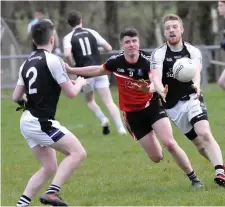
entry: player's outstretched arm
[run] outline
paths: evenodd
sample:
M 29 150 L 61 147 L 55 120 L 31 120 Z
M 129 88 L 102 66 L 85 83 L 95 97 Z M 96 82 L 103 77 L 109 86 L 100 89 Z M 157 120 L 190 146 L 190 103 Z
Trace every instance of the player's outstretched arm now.
M 67 64 L 65 64 L 65 67 L 68 73 L 73 74 L 80 76 L 85 76 L 92 77 L 106 75 L 110 73 L 110 72 L 105 70 L 103 67 L 103 65 L 90 66 L 84 67 L 71 67 Z

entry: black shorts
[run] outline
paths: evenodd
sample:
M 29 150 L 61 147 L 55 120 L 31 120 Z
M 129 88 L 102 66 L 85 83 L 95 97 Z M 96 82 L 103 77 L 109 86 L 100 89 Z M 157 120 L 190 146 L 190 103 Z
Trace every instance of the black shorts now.
M 126 127 L 131 135 L 135 138 L 133 139 L 139 140 L 153 130 L 152 127 L 153 124 L 157 121 L 162 118 L 167 117 L 167 115 L 164 109 L 160 103 L 160 100 L 156 99 L 155 99 L 151 101 L 149 106 L 146 108 L 139 111 L 131 112 L 124 112 L 123 114 Z

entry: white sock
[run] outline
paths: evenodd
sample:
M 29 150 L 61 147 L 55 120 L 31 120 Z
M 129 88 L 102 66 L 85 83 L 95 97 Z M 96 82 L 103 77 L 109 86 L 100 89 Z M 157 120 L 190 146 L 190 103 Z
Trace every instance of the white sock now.
M 102 122 L 106 119 L 106 117 L 101 110 L 97 110 L 99 111 L 95 111 L 95 114 L 98 119 Z

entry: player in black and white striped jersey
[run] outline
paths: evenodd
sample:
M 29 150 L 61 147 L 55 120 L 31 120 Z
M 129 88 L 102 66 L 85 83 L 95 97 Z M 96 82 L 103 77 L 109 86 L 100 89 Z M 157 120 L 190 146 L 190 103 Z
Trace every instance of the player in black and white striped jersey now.
M 71 32 L 65 36 L 63 41 L 64 49 L 64 54 L 67 60 L 70 65 L 74 65 L 72 58 L 73 58 L 77 67 L 81 67 L 93 65 L 97 65 L 101 64 L 101 59 L 99 50 L 99 46 L 104 48 L 107 52 L 112 50 L 111 46 L 105 39 L 101 37 L 99 33 L 94 30 L 87 28 L 82 28 L 82 20 L 80 12 L 76 11 L 71 11 L 68 15 L 68 24 L 73 28 Z M 90 90 L 84 91 L 85 100 L 89 108 L 96 116 L 100 120 L 102 124 L 103 130 L 103 134 L 107 134 L 110 132 L 108 126 L 108 120 L 98 105 L 95 101 L 94 94 L 94 90 L 96 90 L 100 96 L 103 103 L 108 110 L 116 126 L 119 133 L 123 135 L 127 133 L 123 125 L 120 115 L 119 109 L 113 101 L 111 93 L 109 87 L 109 81 L 107 75 L 103 75 L 103 76 L 88 78 L 88 81 L 92 89 Z
M 51 53 L 54 46 L 54 26 L 50 20 L 41 20 L 32 27 L 32 38 L 38 49 L 22 64 L 19 73 L 19 78 L 13 94 L 13 100 L 21 105 L 24 103 L 22 99 L 24 92 L 27 96 L 27 102 L 20 120 L 20 126 L 21 132 L 35 156 L 41 162 L 41 169 L 34 174 L 30 179 L 23 194 L 20 198 L 16 206 L 18 207 L 29 206 L 31 200 L 39 191 L 54 173 L 56 173 L 51 185 L 48 188 L 45 194 L 40 197 L 40 201 L 44 204 L 49 204 L 55 206 L 65 206 L 69 205 L 60 198 L 59 193 L 61 187 L 67 179 L 71 176 L 74 171 L 86 157 L 86 152 L 77 137 L 55 120 L 55 115 L 61 89 L 67 97 L 73 98 L 80 92 L 82 87 L 88 83 L 84 78 L 79 78 L 73 83 L 69 78 L 66 71 L 64 62 L 57 56 Z M 56 150 L 66 155 L 63 161 L 57 166 L 56 151 Z

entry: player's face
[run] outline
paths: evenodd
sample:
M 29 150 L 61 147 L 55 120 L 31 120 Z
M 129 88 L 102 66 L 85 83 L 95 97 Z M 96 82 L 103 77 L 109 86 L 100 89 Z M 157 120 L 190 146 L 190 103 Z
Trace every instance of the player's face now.
M 178 20 L 169 20 L 164 23 L 164 35 L 166 39 L 169 43 L 169 44 L 174 45 L 180 42 L 181 38 L 182 38 L 182 34 L 184 30 L 182 25 L 181 24 Z
M 221 16 L 225 16 L 225 3 L 221 2 L 218 2 L 218 8 L 217 6 L 218 11 Z
M 133 56 L 139 54 L 139 39 L 140 38 L 136 37 L 125 36 L 122 41 L 121 46 L 121 47 L 124 51 L 125 54 L 129 56 Z

